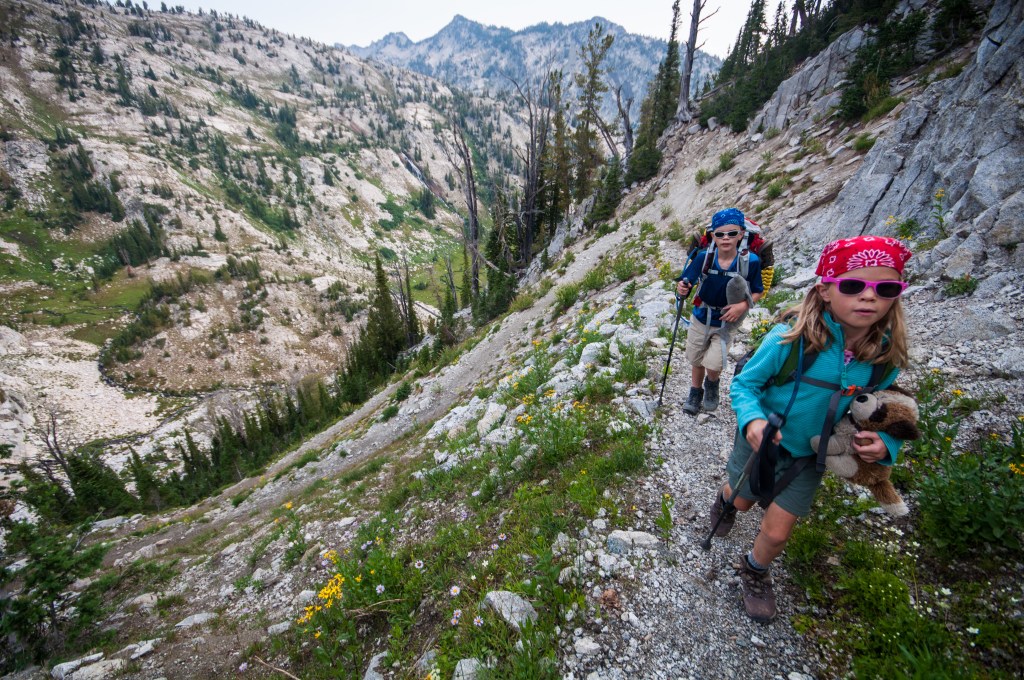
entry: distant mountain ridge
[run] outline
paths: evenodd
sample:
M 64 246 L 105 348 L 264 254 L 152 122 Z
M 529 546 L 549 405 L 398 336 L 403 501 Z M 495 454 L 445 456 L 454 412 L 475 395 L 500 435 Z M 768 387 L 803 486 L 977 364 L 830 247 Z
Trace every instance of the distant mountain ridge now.
M 492 92 L 509 89 L 513 80 L 520 82 L 539 82 L 551 69 L 561 69 L 568 80 L 582 68 L 579 50 L 595 23 L 600 23 L 616 39 L 605 63 L 611 90 L 604 109 L 614 110 L 614 90 L 621 84 L 624 97 L 634 97 L 635 112 L 666 51 L 666 41 L 629 33 L 621 26 L 600 17 L 569 24 L 541 23 L 516 31 L 508 28 L 484 25 L 457 14 L 450 23 L 433 36 L 415 43 L 402 32 L 391 33 L 365 47 L 341 46 L 354 55 L 400 66 L 434 77 L 454 86 L 473 92 Z M 722 62 L 717 57 L 697 51 L 692 82 L 694 91 L 716 73 Z

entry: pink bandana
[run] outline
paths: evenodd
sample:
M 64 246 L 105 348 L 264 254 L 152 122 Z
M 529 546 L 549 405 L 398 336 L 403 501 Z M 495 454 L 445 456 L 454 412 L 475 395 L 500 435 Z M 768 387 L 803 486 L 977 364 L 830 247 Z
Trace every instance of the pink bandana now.
M 853 270 L 868 267 L 889 267 L 895 269 L 902 275 L 906 261 L 910 259 L 912 253 L 903 243 L 894 238 L 875 236 L 859 236 L 834 241 L 826 245 L 819 260 L 815 273 L 820 276 L 836 277 Z

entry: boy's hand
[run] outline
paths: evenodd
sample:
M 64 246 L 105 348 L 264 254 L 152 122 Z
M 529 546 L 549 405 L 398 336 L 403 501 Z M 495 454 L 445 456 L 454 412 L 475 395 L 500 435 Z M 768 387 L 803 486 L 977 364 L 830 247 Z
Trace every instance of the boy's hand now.
M 760 448 L 763 436 L 763 432 L 768 423 L 767 419 L 756 419 L 748 423 L 745 432 L 745 438 L 752 448 L 756 451 Z M 782 434 L 780 430 L 776 434 L 773 440 L 775 444 L 779 444 L 782 439 Z
M 730 323 L 738 320 L 742 315 L 748 311 L 750 307 L 746 300 L 741 301 L 722 308 L 721 319 L 723 322 Z
M 888 454 L 888 450 L 884 442 L 880 437 L 877 432 L 869 431 L 860 431 L 855 434 L 853 445 L 854 452 L 865 462 L 870 463 L 874 463 L 886 458 Z

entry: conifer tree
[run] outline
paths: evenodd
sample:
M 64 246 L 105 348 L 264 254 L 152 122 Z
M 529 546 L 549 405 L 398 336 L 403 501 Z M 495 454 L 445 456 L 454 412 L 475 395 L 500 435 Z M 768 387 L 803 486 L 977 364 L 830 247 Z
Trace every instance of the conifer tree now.
M 373 355 L 373 367 L 381 376 L 393 371 L 395 359 L 404 347 L 405 330 L 394 304 L 387 276 L 383 268 L 379 255 L 375 259 L 375 287 L 370 300 L 367 323 L 363 335 Z
M 549 90 L 553 109 L 552 132 L 543 154 L 542 174 L 544 178 L 543 185 L 542 203 L 547 233 L 549 237 L 567 213 L 570 200 L 571 170 L 570 132 L 566 118 L 562 92 L 562 72 L 554 71 L 549 76 Z
M 580 56 L 583 62 L 583 71 L 575 75 L 575 84 L 580 89 L 575 129 L 573 135 L 574 170 L 573 183 L 573 198 L 580 202 L 592 192 L 595 173 L 604 160 L 599 145 L 599 134 L 602 123 L 599 114 L 601 96 L 609 90 L 604 78 L 603 62 L 614 41 L 614 35 L 604 34 L 604 27 L 597 22 L 589 33 L 587 43 L 580 48 Z
M 641 106 L 640 124 L 634 150 L 630 157 L 629 165 L 625 175 L 625 183 L 630 184 L 648 179 L 656 174 L 661 160 L 661 154 L 656 145 L 659 138 L 674 118 L 679 97 L 680 77 L 680 66 L 679 47 L 677 37 L 679 14 L 679 0 L 673 2 L 673 15 L 666 55 L 665 59 L 660 63 L 658 71 Z

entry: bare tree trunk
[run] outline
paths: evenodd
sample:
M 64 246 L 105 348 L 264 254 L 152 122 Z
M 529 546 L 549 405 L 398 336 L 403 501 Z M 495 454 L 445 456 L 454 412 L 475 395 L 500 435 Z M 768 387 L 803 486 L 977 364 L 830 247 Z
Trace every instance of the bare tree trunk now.
M 789 30 L 789 35 L 795 35 L 798 30 L 806 26 L 808 22 L 816 19 L 819 13 L 822 0 L 794 0 Z
M 478 213 L 477 194 L 471 153 L 462 131 L 457 122 L 453 120 L 452 125 L 453 140 L 455 147 L 453 157 L 449 149 L 444 150 L 450 161 L 462 175 L 469 222 L 464 236 L 469 251 L 471 263 L 471 294 L 475 301 L 479 296 L 479 284 L 480 268 L 479 241 L 480 231 Z
M 453 267 L 450 254 L 445 254 L 443 260 L 445 268 L 444 281 L 450 292 L 453 300 L 458 308 L 458 301 L 457 288 L 454 276 Z M 439 298 L 438 303 L 439 310 L 443 307 L 443 300 Z
M 523 199 L 515 219 L 519 245 L 519 252 L 517 258 L 524 268 L 529 264 L 532 253 L 533 241 L 540 218 L 537 208 L 538 198 L 542 190 L 541 181 L 542 156 L 550 129 L 551 106 L 547 83 L 542 85 L 536 99 L 531 89 L 524 90 L 519 83 L 513 80 L 515 87 L 527 108 L 529 137 L 525 152 L 517 149 L 516 152 L 524 166 Z
M 623 127 L 623 138 L 624 154 L 623 165 L 627 164 L 633 149 L 634 141 L 632 126 L 630 118 L 630 112 L 633 101 L 632 97 L 628 98 L 624 105 L 621 96 L 622 85 L 616 89 L 616 102 L 619 114 Z
M 677 121 L 690 122 L 695 117 L 690 105 L 690 92 L 694 59 L 696 51 L 702 46 L 697 44 L 698 33 L 702 23 L 716 14 L 718 10 L 716 10 L 702 19 L 701 15 L 708 0 L 694 0 L 691 16 L 690 30 L 683 57 L 683 61 L 679 95 L 676 116 Z
M 593 113 L 594 120 L 603 137 L 608 148 L 613 157 L 618 158 L 620 157 L 617 145 L 615 143 L 614 138 L 609 127 L 603 120 L 596 110 Z

